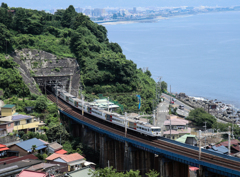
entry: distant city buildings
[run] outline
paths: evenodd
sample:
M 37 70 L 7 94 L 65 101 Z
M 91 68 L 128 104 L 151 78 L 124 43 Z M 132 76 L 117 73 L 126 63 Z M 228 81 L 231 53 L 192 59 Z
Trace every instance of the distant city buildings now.
M 160 16 L 161 17 L 165 17 L 181 15 L 192 14 L 223 11 L 238 11 L 240 10 L 240 6 L 230 7 L 209 7 L 205 6 L 197 7 L 191 7 L 184 6 L 180 7 L 151 7 L 145 8 L 141 7 L 125 8 L 113 8 L 109 7 L 105 8 L 89 8 L 75 7 L 76 12 L 78 13 L 82 13 L 85 15 L 89 16 L 93 21 L 98 22 L 105 22 L 110 21 L 125 20 L 123 21 L 132 20 L 147 20 L 156 18 Z M 45 12 L 53 14 L 58 10 L 56 9 L 46 9 Z

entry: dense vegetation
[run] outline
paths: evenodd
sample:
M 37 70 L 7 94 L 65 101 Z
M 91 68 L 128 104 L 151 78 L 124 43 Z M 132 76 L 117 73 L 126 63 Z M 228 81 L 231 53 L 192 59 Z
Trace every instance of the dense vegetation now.
M 93 177 L 141 177 L 140 172 L 139 170 L 134 171 L 132 170 L 125 172 L 127 173 L 121 172 L 117 172 L 115 168 L 114 170 L 112 167 L 107 167 L 103 169 L 98 169 L 95 171 L 90 171 L 89 174 Z M 150 170 L 149 172 L 145 174 L 148 177 L 158 177 L 159 175 L 159 173 L 153 170 Z
M 18 66 L 17 65 L 15 62 L 14 63 L 11 57 L 8 58 L 10 59 L 6 59 L 4 55 L 0 54 L 0 88 L 4 90 L 4 97 L 7 98 L 12 96 L 15 95 L 19 97 L 23 97 L 26 96 L 30 94 L 29 90 L 22 80 L 22 77 L 17 69 L 14 68 Z
M 206 123 L 207 128 L 211 128 L 213 124 L 217 123 L 216 122 L 216 118 L 210 114 L 206 112 L 203 108 L 198 108 L 191 110 L 188 117 L 187 116 L 187 120 L 190 120 L 194 122 L 195 124 L 195 125 L 199 126 L 203 126 L 206 124 L 203 122 L 207 122 Z
M 121 98 L 118 102 L 125 104 L 125 107 L 137 108 L 137 100 L 134 95 L 135 93 L 140 94 L 143 100 L 144 104 L 141 111 L 150 112 L 152 108 L 152 99 L 155 98 L 155 83 L 149 71 L 144 72 L 140 69 L 137 69 L 136 64 L 129 60 L 123 55 L 121 47 L 116 43 L 109 42 L 106 28 L 91 21 L 90 18 L 80 13 L 76 13 L 74 7 L 70 5 L 66 10 L 58 10 L 54 15 L 46 13 L 43 11 L 19 8 L 9 8 L 6 4 L 2 3 L 0 10 L 0 52 L 11 52 L 15 49 L 28 48 L 43 50 L 63 57 L 72 57 L 76 58 L 81 68 L 81 82 L 86 94 L 95 95 L 99 93 L 120 93 L 131 92 L 134 96 L 131 98 Z

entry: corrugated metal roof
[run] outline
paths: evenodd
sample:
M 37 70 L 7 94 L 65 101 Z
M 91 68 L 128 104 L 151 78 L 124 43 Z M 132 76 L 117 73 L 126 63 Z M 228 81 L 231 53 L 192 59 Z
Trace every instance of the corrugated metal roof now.
M 59 144 L 56 142 L 52 142 L 54 143 L 50 143 L 49 146 L 50 147 L 53 149 L 55 150 L 53 151 L 57 150 L 60 150 L 62 147 L 63 146 Z
M 12 108 L 16 105 L 7 104 L 2 107 L 3 108 Z
M 17 144 L 16 145 L 27 151 L 31 151 L 32 145 L 36 145 L 36 147 L 42 146 L 46 144 L 45 143 L 36 138 L 32 138 L 32 139 L 27 140 L 19 143 Z
M 22 119 L 26 119 L 31 118 L 33 117 L 27 115 L 23 115 L 19 114 L 21 115 L 16 115 L 12 116 L 12 120 L 14 121 Z
M 222 154 L 224 154 L 228 153 L 228 149 L 224 146 L 218 146 L 220 147 L 213 146 L 212 149 L 207 149 L 210 151 Z
M 39 159 L 37 157 L 31 154 L 29 155 L 28 155 L 21 157 L 17 157 L 17 156 L 5 158 L 0 160 L 0 165 L 4 163 L 9 164 L 16 162 L 18 162 L 26 159 L 30 159 L 34 160 Z

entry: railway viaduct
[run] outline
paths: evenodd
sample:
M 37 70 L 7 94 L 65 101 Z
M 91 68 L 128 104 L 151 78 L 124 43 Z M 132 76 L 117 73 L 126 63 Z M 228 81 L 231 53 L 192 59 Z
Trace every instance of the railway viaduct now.
M 199 154 L 198 147 L 195 147 L 164 138 L 151 140 L 144 136 L 140 136 L 133 132 L 129 132 L 125 135 L 124 129 L 102 120 L 97 119 L 90 115 L 86 114 L 83 116 L 80 111 L 70 107 L 60 100 L 58 98 L 59 113 L 60 111 L 62 123 L 69 124 L 71 125 L 72 134 L 77 137 L 81 138 L 83 143 L 87 144 L 96 151 L 100 151 L 100 158 L 99 163 L 101 167 L 112 166 L 120 172 L 127 171 L 131 169 L 136 170 L 140 170 L 142 176 L 151 169 L 155 169 L 160 173 L 160 177 L 189 177 L 189 165 L 200 168 L 198 176 L 207 177 L 240 177 L 240 159 L 233 157 L 212 152 L 208 152 L 207 150 L 203 149 L 199 159 Z M 56 97 L 51 94 L 47 96 L 51 101 L 56 102 Z

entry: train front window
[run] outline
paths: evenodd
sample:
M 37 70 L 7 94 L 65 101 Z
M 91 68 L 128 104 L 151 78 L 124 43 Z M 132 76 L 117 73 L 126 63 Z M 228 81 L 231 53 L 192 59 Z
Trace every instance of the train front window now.
M 160 129 L 152 129 L 153 132 L 160 132 L 162 130 Z

